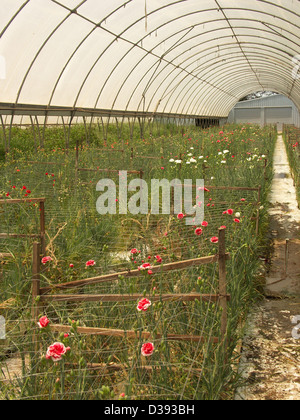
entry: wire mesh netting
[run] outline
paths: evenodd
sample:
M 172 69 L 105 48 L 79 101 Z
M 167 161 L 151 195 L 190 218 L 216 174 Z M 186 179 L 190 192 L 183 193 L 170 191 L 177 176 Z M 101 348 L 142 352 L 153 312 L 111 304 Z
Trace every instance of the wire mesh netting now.
M 7 158 L 1 169 L 0 234 L 0 252 L 11 256 L 1 260 L 1 293 L 0 314 L 5 318 L 6 339 L 1 342 L 1 396 L 6 398 L 37 399 L 86 399 L 117 398 L 122 394 L 131 399 L 177 399 L 226 398 L 232 391 L 238 376 L 235 366 L 236 346 L 242 330 L 242 322 L 255 291 L 257 277 L 261 270 L 260 258 L 267 221 L 267 194 L 272 176 L 272 155 L 275 137 L 275 129 L 253 126 L 228 126 L 224 132 L 214 128 L 205 131 L 190 127 L 182 134 L 173 137 L 162 151 L 157 138 L 135 139 L 125 150 L 114 150 L 106 145 L 85 144 L 66 153 L 55 146 L 55 139 L 47 141 L 48 152 L 24 149 L 22 158 L 17 148 Z M 128 170 L 128 186 L 134 177 L 150 186 L 152 179 L 178 179 L 182 184 L 186 179 L 194 185 L 197 179 L 204 179 L 203 202 L 196 187 L 192 189 L 193 206 L 204 207 L 204 220 L 202 226 L 186 225 L 187 213 L 151 214 L 151 189 L 149 189 L 147 214 L 118 214 L 119 189 L 116 187 L 116 214 L 99 215 L 96 204 L 101 194 L 96 188 L 98 182 L 107 178 L 119 185 L 121 171 Z M 41 296 L 32 300 L 33 280 L 32 247 L 36 237 L 23 237 L 40 233 L 40 206 L 33 198 L 45 198 L 46 248 L 40 274 Z M 231 255 L 226 264 L 228 302 L 227 345 L 223 342 L 219 262 L 213 257 L 219 253 L 218 234 L 221 227 L 226 230 L 226 253 Z M 46 358 L 48 347 L 57 342 L 63 345 L 64 358 L 56 363 Z M 144 311 L 137 310 L 137 303 L 146 298 L 152 304 Z M 36 322 L 44 315 L 50 322 L 48 326 L 40 329 Z M 148 357 L 142 355 L 141 349 L 146 344 L 154 346 Z M 25 195 L 31 202 L 13 204 L 13 199 L 24 199 Z M 82 279 L 93 278 L 101 281 L 81 284 Z M 198 264 L 197 259 L 210 256 L 206 264 Z M 78 168 L 95 169 L 95 172 L 79 171 Z M 178 268 L 169 269 L 169 264 L 179 264 Z M 128 201 L 137 192 L 128 192 Z M 139 157 L 132 156 L 132 147 Z M 180 265 L 188 260 L 194 263 Z M 23 235 L 14 237 L 3 234 Z

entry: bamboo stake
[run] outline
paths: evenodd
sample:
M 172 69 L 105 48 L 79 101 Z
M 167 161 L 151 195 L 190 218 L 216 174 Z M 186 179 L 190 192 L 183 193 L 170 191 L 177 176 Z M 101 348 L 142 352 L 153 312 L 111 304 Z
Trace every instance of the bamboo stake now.
M 43 256 L 45 256 L 46 252 L 46 248 L 45 235 L 46 231 L 45 226 L 45 206 L 44 201 L 41 201 L 40 204 L 40 227 L 41 245 L 41 251 Z
M 41 295 L 39 299 L 43 302 L 47 301 L 66 302 L 116 302 L 137 301 L 144 297 L 139 294 L 133 294 L 131 295 L 121 294 L 72 294 L 52 295 Z M 154 296 L 151 297 L 151 301 L 155 302 L 158 301 L 180 301 L 189 302 L 197 300 L 201 300 L 207 302 L 217 302 L 222 299 L 226 302 L 230 299 L 230 295 L 226 294 L 225 295 L 217 294 L 202 294 L 198 293 L 182 294 L 166 294 Z
M 41 247 L 40 243 L 36 242 L 33 245 L 33 251 L 32 274 L 32 319 L 35 324 L 38 322 L 38 318 L 40 311 L 40 303 L 38 299 L 40 295 L 40 257 Z M 35 346 L 35 350 L 38 351 L 38 342 L 37 338 L 36 329 L 34 329 L 33 338 L 33 342 Z
M 126 271 L 104 275 L 97 277 L 58 284 L 47 287 L 41 289 L 41 294 L 47 293 L 54 289 L 56 290 L 67 289 L 71 288 L 82 287 L 93 284 L 98 284 L 112 281 L 117 280 L 121 277 L 127 278 L 140 277 L 144 276 L 144 271 L 139 270 Z M 152 268 L 153 274 L 166 272 L 185 269 L 189 267 L 198 266 L 213 263 L 218 261 L 218 255 L 212 255 L 195 259 L 177 262 L 170 263 L 160 266 L 156 266 Z M 230 258 L 230 254 L 225 254 L 226 260 Z
M 141 338 L 145 340 L 152 339 L 160 340 L 163 336 L 160 334 L 156 334 L 154 339 L 150 332 L 141 332 L 130 330 L 126 330 L 103 328 L 81 327 L 77 327 L 76 331 L 80 334 L 87 335 L 104 336 L 125 338 L 129 340 Z M 167 334 L 168 341 L 178 341 L 205 342 L 206 338 L 202 336 L 198 336 L 187 334 Z M 71 326 L 55 324 L 50 326 L 51 331 L 56 332 L 60 332 L 69 333 L 71 330 Z M 218 343 L 219 339 L 216 337 L 211 337 L 210 340 L 213 343 Z
M 6 253 L 0 253 L 0 260 L 8 258 L 12 258 L 13 256 L 12 254 Z
M 45 202 L 46 198 L 32 198 L 28 199 L 0 199 L 0 205 L 5 204 L 15 204 L 32 203 Z
M 125 372 L 128 368 L 123 364 L 117 364 L 113 363 L 109 364 L 101 363 L 88 363 L 86 367 L 89 371 L 100 371 L 102 375 L 102 373 L 112 371 L 121 371 Z M 140 368 L 148 372 L 152 372 L 164 368 L 164 366 L 160 365 L 144 365 L 142 366 L 136 366 L 136 368 Z M 190 368 L 181 366 L 179 367 L 169 366 L 165 366 L 170 371 L 178 373 L 178 371 L 183 370 L 190 372 Z M 202 370 L 200 369 L 193 369 L 191 372 L 197 376 L 201 376 Z M 76 368 L 79 364 L 71 363 L 66 363 L 67 366 L 71 366 Z

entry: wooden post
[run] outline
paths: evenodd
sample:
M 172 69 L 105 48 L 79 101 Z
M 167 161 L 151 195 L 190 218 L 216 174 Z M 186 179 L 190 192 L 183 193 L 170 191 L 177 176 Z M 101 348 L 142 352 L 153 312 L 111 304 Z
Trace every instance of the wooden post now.
M 35 242 L 33 245 L 33 251 L 32 274 L 32 320 L 35 325 L 38 321 L 40 310 L 40 304 L 38 300 L 37 300 L 40 295 L 40 257 L 41 247 L 40 243 Z M 38 343 L 36 331 L 35 327 L 33 335 L 33 340 L 35 351 L 38 351 Z
M 259 231 L 260 214 L 260 210 L 258 207 L 257 211 L 256 226 L 256 234 L 258 237 Z M 263 187 L 259 186 L 258 193 L 258 205 L 260 208 L 261 204 L 261 188 Z
M 175 214 L 175 187 L 171 187 L 171 205 L 170 210 L 171 216 L 174 216 Z
M 221 333 L 223 340 L 225 340 L 227 329 L 227 297 L 226 299 L 227 294 L 226 273 L 226 250 L 225 233 L 225 229 L 219 229 L 219 283 L 220 305 L 221 309 L 222 307 L 221 322 Z
M 45 208 L 44 201 L 41 201 L 40 204 L 40 227 L 41 245 L 41 251 L 43 256 L 45 256 L 46 252 L 46 248 L 45 233 Z

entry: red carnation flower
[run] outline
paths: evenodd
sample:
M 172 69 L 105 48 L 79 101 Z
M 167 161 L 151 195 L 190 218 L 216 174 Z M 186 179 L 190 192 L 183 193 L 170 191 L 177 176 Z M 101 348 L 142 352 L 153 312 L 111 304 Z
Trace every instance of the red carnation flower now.
M 50 321 L 49 320 L 47 317 L 48 316 L 44 316 L 40 318 L 38 322 L 38 326 L 42 329 L 42 328 L 46 328 L 49 324 Z
M 146 298 L 145 298 L 141 300 L 140 300 L 137 306 L 137 310 L 140 311 L 146 312 L 147 310 L 151 305 L 151 301 Z
M 154 351 L 154 347 L 153 343 L 149 343 L 151 342 L 143 344 L 142 349 L 141 347 L 141 352 L 143 356 L 150 356 L 152 355 Z
M 155 256 L 157 263 L 161 264 L 162 263 L 162 259 L 161 256 L 157 255 L 158 256 Z
M 86 267 L 92 266 L 96 266 L 94 265 L 96 264 L 94 260 L 90 260 L 86 262 Z
M 45 257 L 43 257 L 41 261 L 44 265 L 49 262 L 52 261 L 52 258 L 49 256 Z

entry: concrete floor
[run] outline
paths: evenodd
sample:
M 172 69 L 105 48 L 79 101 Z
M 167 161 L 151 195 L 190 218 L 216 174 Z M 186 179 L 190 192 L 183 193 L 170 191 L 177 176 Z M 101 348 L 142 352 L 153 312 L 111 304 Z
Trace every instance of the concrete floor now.
M 274 177 L 271 194 L 269 199 L 272 205 L 270 212 L 271 220 L 270 228 L 273 238 L 274 250 L 270 269 L 266 280 L 264 301 L 254 308 L 248 319 L 246 336 L 244 338 L 240 368 L 240 372 L 246 383 L 244 387 L 238 389 L 235 400 L 300 400 L 300 333 L 299 338 L 292 333 L 294 328 L 298 331 L 295 321 L 300 315 L 300 242 L 299 238 L 300 222 L 300 212 L 296 198 L 296 191 L 290 173 L 290 169 L 284 143 L 281 135 L 279 134 L 274 157 Z

